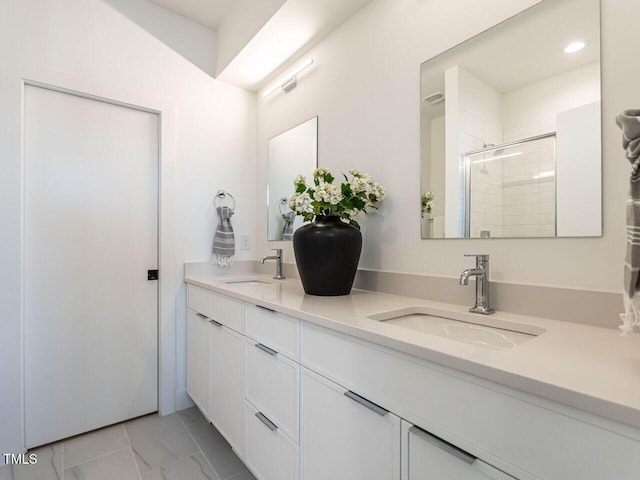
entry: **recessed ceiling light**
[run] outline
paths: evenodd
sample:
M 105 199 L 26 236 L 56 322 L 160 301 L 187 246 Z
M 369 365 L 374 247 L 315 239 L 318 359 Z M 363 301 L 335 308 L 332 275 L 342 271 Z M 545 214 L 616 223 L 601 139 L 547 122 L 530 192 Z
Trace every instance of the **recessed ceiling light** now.
M 564 52 L 567 53 L 574 53 L 578 51 L 583 49 L 585 47 L 585 43 L 580 41 L 576 41 L 571 43 L 565 47 Z

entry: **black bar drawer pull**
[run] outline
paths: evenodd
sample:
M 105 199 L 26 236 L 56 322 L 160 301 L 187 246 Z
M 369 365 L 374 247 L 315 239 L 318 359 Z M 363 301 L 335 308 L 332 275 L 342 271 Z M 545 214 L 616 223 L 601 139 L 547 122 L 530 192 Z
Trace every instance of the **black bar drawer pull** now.
M 254 346 L 270 355 L 275 356 L 277 355 L 277 351 L 274 350 L 260 343 L 256 344 Z
M 271 309 L 270 308 L 259 305 L 256 305 L 257 308 L 262 309 L 268 311 L 272 313 L 275 313 L 275 310 Z
M 472 464 L 477 458 L 471 454 L 448 442 L 416 426 L 409 427 L 409 432 L 414 434 L 423 440 L 469 464 Z
M 386 415 L 389 411 L 351 391 L 345 391 L 344 395 L 374 412 L 379 415 L 382 416 Z
M 260 412 L 258 412 L 254 415 L 264 424 L 272 431 L 276 431 L 278 427 L 265 416 Z

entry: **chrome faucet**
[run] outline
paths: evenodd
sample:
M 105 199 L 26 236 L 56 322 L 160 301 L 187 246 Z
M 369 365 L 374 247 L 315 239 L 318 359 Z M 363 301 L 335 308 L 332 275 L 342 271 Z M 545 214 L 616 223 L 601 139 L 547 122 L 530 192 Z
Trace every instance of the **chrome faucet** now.
M 489 282 L 488 278 L 489 268 L 489 255 L 485 254 L 468 254 L 464 256 L 476 257 L 476 267 L 472 269 L 467 269 L 462 272 L 459 281 L 460 285 L 468 285 L 469 276 L 476 276 L 476 298 L 474 307 L 469 309 L 470 312 L 488 315 L 496 311 L 489 306 Z
M 273 278 L 276 279 L 285 279 L 283 272 L 282 249 L 273 249 L 277 254 L 269 256 L 266 256 L 261 259 L 261 264 L 264 264 L 266 260 L 276 260 L 276 273 Z

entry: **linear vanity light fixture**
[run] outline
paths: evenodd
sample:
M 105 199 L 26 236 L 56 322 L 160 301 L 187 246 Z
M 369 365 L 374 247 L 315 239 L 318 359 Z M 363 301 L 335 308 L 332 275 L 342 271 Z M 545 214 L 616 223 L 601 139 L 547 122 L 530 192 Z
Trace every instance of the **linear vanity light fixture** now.
M 262 96 L 266 97 L 275 92 L 278 88 L 282 89 L 285 93 L 288 92 L 297 86 L 297 75 L 310 66 L 315 61 L 311 58 L 300 64 L 291 71 L 284 76 L 271 87 L 263 92 Z

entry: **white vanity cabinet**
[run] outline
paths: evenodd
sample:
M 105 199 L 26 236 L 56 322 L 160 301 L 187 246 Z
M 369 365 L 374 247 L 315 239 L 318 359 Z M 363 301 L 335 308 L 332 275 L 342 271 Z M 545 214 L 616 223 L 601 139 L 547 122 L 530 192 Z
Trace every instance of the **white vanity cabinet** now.
M 244 336 L 218 323 L 212 323 L 211 336 L 211 422 L 226 439 L 236 452 L 241 455 L 244 448 L 244 416 L 243 401 L 244 397 L 243 388 L 244 366 Z
M 246 304 L 246 325 L 245 356 L 246 363 L 245 410 L 246 434 L 245 462 L 260 480 L 299 479 L 299 373 L 300 367 L 298 363 L 299 339 L 299 320 L 287 316 L 262 307 Z
M 299 365 L 285 357 L 281 356 L 278 352 L 265 345 L 247 337 L 245 346 L 246 350 L 246 400 L 276 424 L 293 441 L 297 443 L 299 439 Z
M 302 364 L 342 385 L 346 385 L 405 419 L 515 478 L 522 480 L 612 479 L 637 480 L 640 476 L 640 437 L 638 430 L 571 408 L 358 339 L 310 324 L 303 324 Z M 305 444 L 302 455 L 306 456 Z
M 514 478 L 480 460 L 474 456 L 430 433 L 402 420 L 402 480 L 430 480 L 435 479 L 458 480 L 513 480 Z
M 277 425 L 272 422 L 248 402 L 245 402 L 245 420 L 246 430 L 244 462 L 258 480 L 299 480 L 299 446 L 280 430 Z
M 241 456 L 244 448 L 244 303 L 189 284 L 187 292 L 188 307 L 187 322 L 187 392 L 206 418 L 220 431 L 236 452 Z
M 302 396 L 301 445 L 302 480 L 400 480 L 400 418 L 362 397 L 303 367 L 302 372 Z
M 210 380 L 211 350 L 209 333 L 210 329 L 209 319 L 203 314 L 190 309 L 187 309 L 186 328 L 186 390 L 188 394 L 206 418 L 210 419 Z
M 189 284 L 187 322 L 187 391 L 208 419 L 212 421 L 259 480 L 567 480 L 640 479 L 640 430 L 442 365 L 337 331 L 330 320 L 323 326 L 222 295 Z

